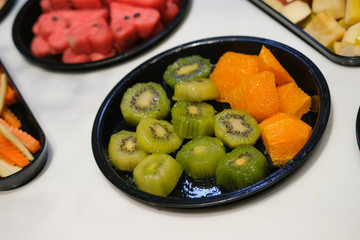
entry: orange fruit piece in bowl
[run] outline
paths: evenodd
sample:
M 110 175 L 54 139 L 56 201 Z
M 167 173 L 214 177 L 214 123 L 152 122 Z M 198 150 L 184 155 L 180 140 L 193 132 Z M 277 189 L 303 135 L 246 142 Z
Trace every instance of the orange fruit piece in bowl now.
M 264 60 L 264 61 L 269 69 L 274 73 L 276 82 L 278 85 L 287 84 L 285 83 L 295 82 L 295 81 L 287 71 L 272 53 L 270 50 L 263 45 L 259 54 L 259 57 Z
M 261 137 L 265 147 L 273 163 L 273 165 L 279 167 L 284 165 L 290 160 L 295 157 L 308 141 L 312 133 L 312 127 L 300 119 L 292 115 L 285 113 L 280 113 L 276 114 L 271 117 L 266 119 L 262 122 L 259 125 L 261 129 Z
M 311 109 L 311 97 L 306 93 L 299 87 L 297 85 L 294 81 L 293 83 L 290 83 L 278 86 L 277 89 L 281 106 L 282 112 L 288 113 L 300 118 Z
M 259 122 L 281 111 L 281 107 L 276 87 L 275 78 L 273 73 L 269 71 L 263 71 L 244 79 L 231 93 L 229 97 L 229 101 L 231 108 L 236 109 L 240 109 L 248 111 L 255 119 Z
M 217 88 L 219 92 L 219 96 L 216 101 L 226 102 L 229 94 L 233 89 L 237 87 L 244 78 L 260 72 L 266 69 L 267 67 L 265 63 L 259 56 L 234 52 L 229 51 L 223 54 L 219 59 L 214 69 L 209 78 L 213 81 Z

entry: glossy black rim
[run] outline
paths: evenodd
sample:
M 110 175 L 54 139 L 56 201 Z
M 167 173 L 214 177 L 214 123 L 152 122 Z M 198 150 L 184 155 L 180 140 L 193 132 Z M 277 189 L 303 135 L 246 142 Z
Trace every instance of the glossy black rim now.
M 360 151 L 360 107 L 358 110 L 356 121 L 356 137 L 359 149 Z
M 295 24 L 294 24 L 278 12 L 261 0 L 250 0 L 252 3 L 268 14 L 276 20 L 298 36 L 326 57 L 332 61 L 338 64 L 346 66 L 351 66 L 353 67 L 360 66 L 360 57 L 349 57 L 343 56 L 336 54 L 328 49 L 315 39 Z
M 41 12 L 39 4 L 39 0 L 29 0 L 24 5 L 19 12 L 15 19 L 12 31 L 12 35 L 15 46 L 26 59 L 33 63 L 42 67 L 54 70 L 78 71 L 85 70 L 91 70 L 111 65 L 125 61 L 149 49 L 159 43 L 169 35 L 181 22 L 185 17 L 189 8 L 190 8 L 191 0 L 182 0 L 181 3 L 178 14 L 174 18 L 168 25 L 164 27 L 163 31 L 148 41 L 144 42 L 124 53 L 119 55 L 98 61 L 74 64 L 68 64 L 62 63 L 59 57 L 53 57 L 53 56 L 41 58 L 36 57 L 31 53 L 30 48 L 31 39 L 33 38 L 33 34 L 31 30 L 33 25 L 37 19 Z
M 244 36 L 225 36 L 227 37 L 210 38 L 184 44 L 164 52 L 150 59 L 137 67 L 121 80 L 111 91 L 105 99 L 100 107 L 95 119 L 92 132 L 92 146 L 94 156 L 99 168 L 107 179 L 118 188 L 136 199 L 141 200 L 152 205 L 156 205 L 177 208 L 195 208 L 213 206 L 227 203 L 246 198 L 268 188 L 279 181 L 284 178 L 304 162 L 318 143 L 326 127 L 330 111 L 330 93 L 325 79 L 320 71 L 311 60 L 296 50 L 277 42 L 271 40 Z M 197 198 L 161 197 L 152 195 L 139 190 L 135 187 L 122 179 L 119 176 L 110 165 L 107 159 L 107 151 L 104 136 L 107 126 L 104 125 L 104 119 L 109 118 L 110 114 L 109 109 L 113 103 L 120 100 L 113 100 L 119 97 L 119 92 L 123 91 L 129 87 L 129 86 L 139 73 L 152 66 L 158 66 L 165 58 L 168 62 L 172 62 L 182 54 L 185 55 L 191 52 L 197 53 L 197 49 L 211 46 L 215 46 L 213 51 L 221 51 L 217 45 L 225 44 L 236 47 L 238 45 L 246 44 L 265 45 L 270 47 L 275 50 L 284 52 L 288 55 L 295 56 L 296 59 L 306 66 L 315 79 L 315 87 L 320 99 L 320 111 L 317 116 L 313 134 L 305 146 L 293 160 L 263 180 L 249 187 L 236 191 L 225 193 L 217 196 Z

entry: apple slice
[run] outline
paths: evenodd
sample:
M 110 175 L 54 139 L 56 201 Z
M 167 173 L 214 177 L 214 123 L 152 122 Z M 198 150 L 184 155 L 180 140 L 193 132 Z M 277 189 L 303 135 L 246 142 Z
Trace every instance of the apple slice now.
M 279 12 L 280 12 L 284 5 L 282 1 L 280 0 L 263 0 L 264 2 L 275 10 Z
M 352 57 L 355 56 L 360 56 L 360 45 L 356 45 L 351 43 L 344 42 L 336 42 L 335 41 L 334 46 L 335 53 L 339 55 Z
M 312 8 L 313 12 L 318 13 L 323 11 L 326 10 L 331 14 L 333 15 L 335 19 L 340 19 L 344 17 L 345 15 L 345 6 L 346 4 L 345 0 L 313 0 L 312 4 Z
M 349 26 L 350 26 L 357 23 L 358 22 L 360 22 L 360 1 L 358 0 L 347 0 L 346 3 L 345 20 L 345 24 Z
M 305 2 L 300 0 L 296 0 L 298 1 L 294 1 L 284 6 L 280 11 L 281 14 L 295 24 L 296 24 L 302 21 L 308 17 L 311 13 L 311 9 L 308 3 Z
M 343 43 L 348 43 L 357 44 L 357 42 L 360 36 L 360 22 L 356 24 L 355 24 L 348 28 L 348 30 L 346 31 L 342 40 Z

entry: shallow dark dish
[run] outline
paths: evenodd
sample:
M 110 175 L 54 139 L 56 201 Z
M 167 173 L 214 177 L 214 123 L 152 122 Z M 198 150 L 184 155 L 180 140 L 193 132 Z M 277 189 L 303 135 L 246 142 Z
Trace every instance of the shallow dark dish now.
M 205 207 L 223 204 L 245 198 L 268 188 L 289 174 L 305 161 L 320 139 L 327 124 L 330 110 L 330 93 L 325 79 L 317 67 L 305 56 L 296 50 L 275 41 L 260 38 L 236 36 L 227 36 L 200 40 L 178 46 L 153 57 L 136 68 L 121 80 L 111 91 L 101 105 L 94 122 L 92 133 L 92 146 L 95 159 L 104 176 L 113 184 L 121 190 L 135 198 L 153 205 L 178 208 L 194 208 Z M 214 179 L 198 181 L 194 181 L 184 174 L 175 189 L 170 196 L 166 197 L 155 196 L 141 191 L 135 187 L 131 173 L 118 171 L 109 164 L 107 148 L 110 136 L 121 129 L 128 128 L 122 117 L 119 106 L 123 95 L 127 88 L 138 82 L 151 81 L 161 83 L 170 97 L 174 92 L 162 81 L 162 75 L 168 65 L 178 58 L 195 54 L 210 59 L 214 65 L 225 51 L 234 51 L 249 54 L 259 54 L 262 45 L 266 45 L 295 79 L 300 87 L 310 95 L 317 95 L 319 99 L 319 111 L 315 113 L 309 113 L 303 117 L 305 121 L 313 127 L 314 132 L 308 142 L 295 158 L 280 169 L 269 166 L 269 173 L 266 179 L 244 189 L 230 192 L 220 188 L 214 183 Z M 255 145 L 264 152 L 265 150 L 260 139 Z M 225 106 L 218 103 L 214 106 L 218 111 Z
M 34 160 L 21 170 L 18 172 L 7 177 L 3 178 L 0 177 L 0 190 L 9 190 L 17 188 L 27 183 L 37 176 L 41 171 L 45 165 L 47 160 L 47 143 L 45 135 L 43 131 L 32 113 L 23 98 L 14 84 L 9 74 L 3 66 L 0 60 L 0 66 L 6 73 L 10 80 L 11 85 L 13 86 L 16 92 L 18 99 L 17 103 L 10 106 L 9 107 L 18 117 L 22 124 L 21 130 L 22 129 L 40 141 L 41 147 L 34 155 Z
M 285 17 L 261 0 L 250 0 L 252 3 L 261 9 L 290 30 L 310 45 L 329 59 L 338 64 L 348 66 L 360 66 L 360 57 L 351 57 L 343 56 L 336 54 L 328 49 L 323 45 L 295 24 L 290 21 Z
M 0 10 L 0 21 L 6 16 L 14 4 L 15 0 L 7 0 L 3 7 Z
M 357 114 L 356 123 L 356 137 L 359 149 L 360 149 L 360 107 Z
M 42 67 L 57 70 L 90 70 L 107 66 L 127 60 L 135 56 L 156 45 L 173 31 L 180 23 L 184 18 L 188 9 L 189 9 L 191 0 L 182 0 L 181 3 L 178 14 L 174 18 L 168 25 L 164 27 L 163 31 L 158 34 L 149 40 L 143 42 L 122 54 L 117 55 L 103 60 L 85 63 L 69 64 L 62 63 L 60 56 L 51 56 L 40 58 L 33 55 L 30 50 L 30 45 L 33 38 L 32 27 L 41 13 L 41 9 L 39 5 L 39 0 L 29 0 L 23 6 L 16 17 L 13 25 L 12 36 L 16 47 L 20 52 L 24 56 L 30 61 Z

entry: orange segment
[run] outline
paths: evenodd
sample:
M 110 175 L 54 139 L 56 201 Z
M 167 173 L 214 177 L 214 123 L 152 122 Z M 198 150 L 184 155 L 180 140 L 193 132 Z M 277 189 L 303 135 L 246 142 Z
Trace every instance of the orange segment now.
M 299 88 L 295 82 L 294 83 L 290 83 L 279 86 L 277 88 L 278 93 L 280 101 L 282 111 L 293 115 L 299 118 L 301 118 L 303 114 L 307 113 L 310 109 L 311 105 L 311 97 L 307 94 L 300 88 Z
M 228 94 L 241 82 L 243 78 L 247 77 L 262 71 L 266 69 L 266 65 L 263 61 L 259 56 L 240 53 L 232 52 L 225 52 L 220 58 L 210 77 L 210 78 L 215 84 L 219 91 L 219 96 L 217 100 L 223 102 L 227 102 Z
M 266 64 L 274 74 L 275 75 L 275 79 L 277 84 L 280 85 L 292 82 L 296 82 L 294 80 L 286 70 L 275 57 L 268 48 L 267 48 L 263 45 L 259 54 L 259 57 L 264 60 Z
M 229 101 L 231 108 L 238 109 L 246 110 L 259 122 L 281 111 L 281 107 L 276 88 L 275 78 L 273 73 L 269 71 L 263 71 L 245 79 L 232 91 L 230 96 Z
M 312 133 L 312 128 L 307 124 L 301 120 L 292 115 L 285 113 L 279 113 L 265 120 L 259 124 L 262 134 L 262 139 L 267 151 L 270 156 L 274 166 L 283 166 L 299 152 L 303 147 L 306 143 L 310 137 Z

